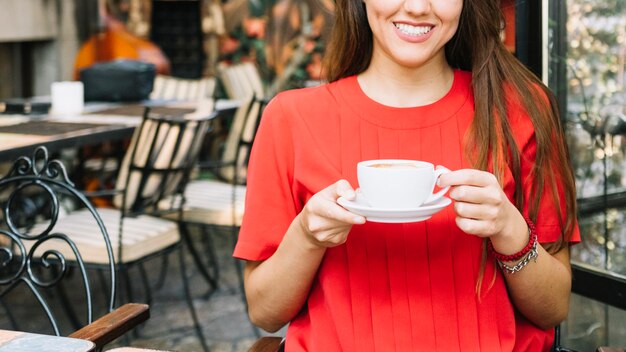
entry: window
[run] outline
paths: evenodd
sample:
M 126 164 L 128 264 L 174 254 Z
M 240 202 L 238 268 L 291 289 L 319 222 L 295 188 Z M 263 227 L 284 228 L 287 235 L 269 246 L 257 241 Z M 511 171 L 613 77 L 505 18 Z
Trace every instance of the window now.
M 585 264 L 626 276 L 626 91 L 625 87 L 626 29 L 626 0 L 549 0 L 548 42 L 548 81 L 551 88 L 557 95 L 563 118 L 577 185 L 579 204 L 579 221 L 583 243 L 572 248 L 572 262 Z M 590 352 L 600 345 L 626 346 L 626 312 L 574 294 L 569 318 L 562 328 L 564 346 Z M 597 286 L 596 290 L 608 289 Z

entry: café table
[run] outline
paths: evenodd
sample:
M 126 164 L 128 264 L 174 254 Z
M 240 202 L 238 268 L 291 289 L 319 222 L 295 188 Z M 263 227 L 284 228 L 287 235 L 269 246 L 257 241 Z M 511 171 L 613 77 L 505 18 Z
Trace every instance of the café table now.
M 47 115 L 14 115 L 0 114 L 0 161 L 11 161 L 22 155 L 27 155 L 40 145 L 46 146 L 51 153 L 62 149 L 97 145 L 105 142 L 120 141 L 132 136 L 134 129 L 140 122 L 145 106 L 150 106 L 152 110 L 156 112 L 185 114 L 195 111 L 194 103 L 176 102 L 147 102 L 140 104 L 95 104 L 86 106 L 85 110 L 82 114 L 62 116 Z M 239 106 L 239 102 L 235 100 L 218 100 L 215 105 L 215 110 L 222 114 L 229 114 Z
M 30 352 L 34 351 L 43 352 L 56 352 L 60 351 L 67 352 L 87 352 L 95 350 L 95 345 L 90 341 L 73 338 L 51 335 L 47 335 L 24 332 L 7 330 L 0 330 L 0 352 Z
M 46 146 L 49 151 L 56 151 L 66 148 L 99 144 L 108 141 L 121 140 L 131 136 L 136 124 L 126 123 L 122 124 L 109 121 L 91 122 L 62 121 L 47 117 L 29 117 L 14 115 L 9 117 L 5 116 L 0 117 L 0 160 L 6 161 L 13 160 L 22 155 L 27 155 L 40 145 Z

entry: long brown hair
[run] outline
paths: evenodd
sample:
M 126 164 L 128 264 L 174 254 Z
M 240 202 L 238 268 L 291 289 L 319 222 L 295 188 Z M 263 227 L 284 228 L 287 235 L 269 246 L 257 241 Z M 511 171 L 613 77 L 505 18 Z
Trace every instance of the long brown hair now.
M 457 32 L 445 47 L 447 61 L 452 67 L 471 71 L 475 106 L 475 115 L 465 140 L 467 157 L 477 169 L 492 171 L 501 183 L 507 166 L 511 170 L 515 183 L 515 204 L 518 209 L 524 209 L 525 202 L 529 202 L 529 217 L 536 221 L 541 196 L 546 186 L 551 190 L 551 197 L 557 209 L 564 209 L 561 220 L 562 233 L 558 241 L 545 247 L 553 253 L 565 247 L 573 232 L 576 216 L 576 205 L 575 184 L 563 131 L 554 96 L 542 82 L 506 49 L 500 38 L 500 34 L 504 21 L 499 0 L 464 0 Z M 335 23 L 325 58 L 325 64 L 330 82 L 362 72 L 368 67 L 372 56 L 373 36 L 367 20 L 365 6 L 361 0 L 337 0 Z M 517 99 L 528 114 L 534 126 L 537 147 L 535 163 L 530 175 L 532 192 L 529 200 L 524 198 L 520 165 L 520 151 L 514 139 L 507 116 L 507 99 Z M 479 285 L 482 278 L 487 254 L 483 248 L 483 257 L 479 279 Z M 563 197 L 559 198 L 559 191 L 563 192 Z

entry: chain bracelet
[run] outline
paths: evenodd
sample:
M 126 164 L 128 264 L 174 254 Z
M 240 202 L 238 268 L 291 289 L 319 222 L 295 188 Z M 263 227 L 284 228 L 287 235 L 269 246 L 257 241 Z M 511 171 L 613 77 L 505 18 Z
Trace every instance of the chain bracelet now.
M 502 262 L 498 260 L 498 264 L 503 270 L 509 274 L 513 274 L 521 270 L 528 265 L 531 260 L 534 260 L 536 263 L 536 258 L 538 257 L 537 246 L 537 241 L 535 241 L 531 249 L 524 257 L 520 262 L 513 266 L 509 266 Z

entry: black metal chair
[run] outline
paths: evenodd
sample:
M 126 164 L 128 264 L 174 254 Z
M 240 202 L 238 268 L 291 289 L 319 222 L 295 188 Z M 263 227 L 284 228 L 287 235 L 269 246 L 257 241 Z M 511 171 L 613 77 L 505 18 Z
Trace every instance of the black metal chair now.
M 578 352 L 575 350 L 573 350 L 562 346 L 561 341 L 561 329 L 560 325 L 555 327 L 555 339 L 552 348 L 552 352 Z
M 57 160 L 49 160 L 47 150 L 43 147 L 38 147 L 31 158 L 23 157 L 19 158 L 8 173 L 0 179 L 0 202 L 2 209 L 0 221 L 0 301 L 6 313 L 3 320 L 11 329 L 64 336 L 73 331 L 69 336 L 89 340 L 95 343 L 98 350 L 145 320 L 149 318 L 149 307 L 144 304 L 127 304 L 115 309 L 117 280 L 113 249 L 104 221 L 88 199 L 70 181 L 63 165 Z M 85 259 L 84 248 L 60 226 L 66 206 L 82 209 L 88 217 L 93 240 L 101 244 L 103 261 L 95 272 Z M 97 288 L 106 294 L 99 299 L 94 293 Z M 38 228 L 31 226 L 36 222 L 42 222 L 46 225 Z
M 91 197 L 108 195 L 113 197 L 114 208 L 97 208 L 113 239 L 112 244 L 116 267 L 119 271 L 125 287 L 126 301 L 134 301 L 130 275 L 130 268 L 137 268 L 144 289 L 146 302 L 152 302 L 151 288 L 144 265 L 146 261 L 159 257 L 165 258 L 176 249 L 179 253 L 181 273 L 185 296 L 198 338 L 204 349 L 208 350 L 192 301 L 188 283 L 179 225 L 179 221 L 184 203 L 184 190 L 192 168 L 195 164 L 210 121 L 214 116 L 212 108 L 181 116 L 165 115 L 151 112 L 147 107 L 142 122 L 136 129 L 122 163 L 117 179 L 116 190 L 90 193 Z M 84 208 L 69 212 L 60 222 L 64 230 L 85 248 L 84 262 L 100 266 L 105 259 L 102 249 L 93 239 L 93 234 L 86 231 L 85 222 L 89 214 Z M 164 199 L 180 198 L 180 202 L 169 202 L 166 206 L 162 206 Z
M 191 253 L 198 266 L 208 268 L 201 271 L 213 290 L 217 288 L 220 273 L 216 250 L 214 247 L 212 237 L 219 233 L 227 233 L 234 246 L 243 214 L 246 187 L 245 180 L 249 153 L 263 109 L 267 102 L 263 97 L 261 82 L 255 67 L 248 63 L 221 68 L 222 81 L 231 98 L 239 100 L 241 104 L 236 112 L 225 141 L 220 159 L 200 162 L 198 166 L 202 171 L 213 176 L 201 179 L 193 179 L 188 183 L 185 194 L 186 201 L 182 214 L 181 229 L 184 237 L 188 242 Z M 189 226 L 196 226 L 200 229 L 205 246 L 204 251 L 208 256 L 208 262 L 204 264 L 205 258 L 202 258 L 190 237 Z M 235 260 L 241 288 L 243 285 L 242 271 L 239 261 Z

